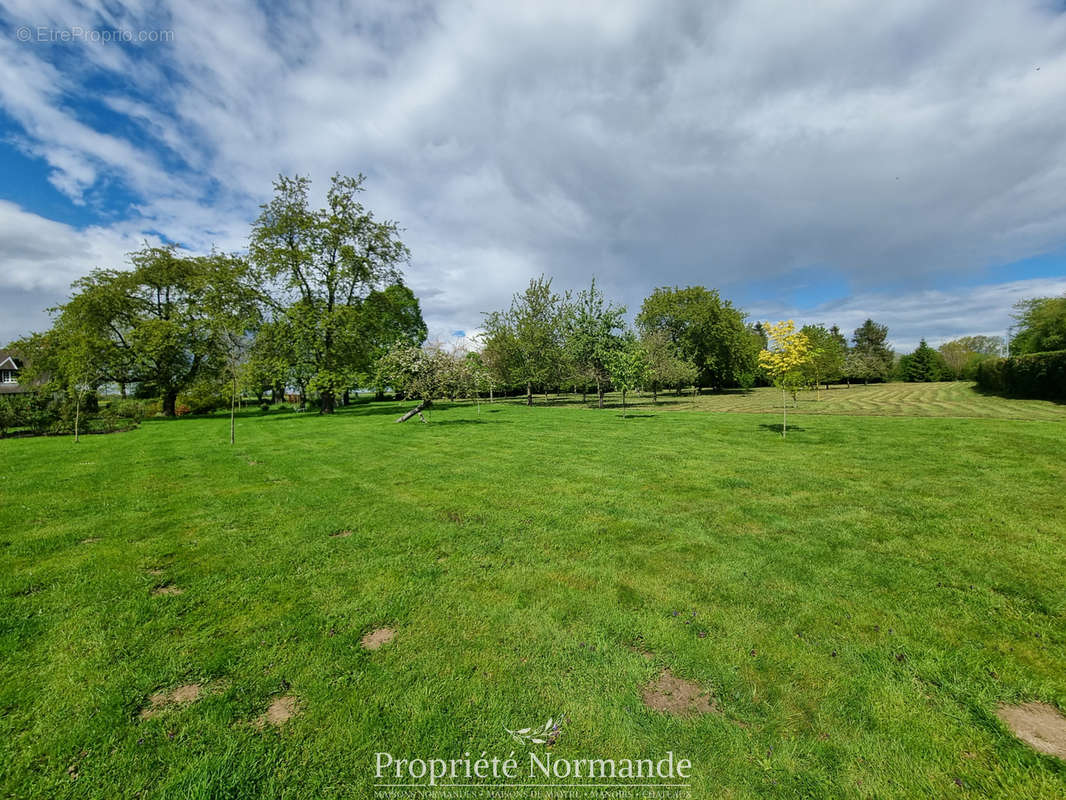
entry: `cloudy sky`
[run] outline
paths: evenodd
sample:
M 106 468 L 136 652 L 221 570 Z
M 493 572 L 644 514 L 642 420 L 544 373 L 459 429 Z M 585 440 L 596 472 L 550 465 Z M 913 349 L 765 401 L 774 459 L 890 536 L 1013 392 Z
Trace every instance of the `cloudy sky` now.
M 0 342 L 48 324 L 42 309 L 64 298 L 71 280 L 95 267 L 119 267 L 130 249 L 165 238 L 195 251 L 245 249 L 249 227 L 278 173 L 310 175 L 322 192 L 331 173 L 367 174 L 365 201 L 380 217 L 398 220 L 414 256 L 407 273 L 435 337 L 477 330 L 481 312 L 503 306 L 532 276 L 547 273 L 561 289 L 584 286 L 592 275 L 633 311 L 654 286 L 699 284 L 717 288 L 756 319 L 794 318 L 855 328 L 867 315 L 886 323 L 897 349 L 971 333 L 1004 334 L 1016 299 L 1066 292 L 1066 4 L 1061 0 L 738 2 L 622 1 L 299 3 L 135 3 L 2 0 L 0 15 Z

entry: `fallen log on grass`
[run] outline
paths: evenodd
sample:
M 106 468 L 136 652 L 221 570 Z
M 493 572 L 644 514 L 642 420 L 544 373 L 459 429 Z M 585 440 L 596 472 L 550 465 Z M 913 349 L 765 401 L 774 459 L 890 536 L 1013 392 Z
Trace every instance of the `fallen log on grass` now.
M 417 414 L 424 424 L 426 421 L 421 412 L 431 406 L 432 402 L 428 399 L 425 399 L 416 407 L 407 412 L 395 421 L 398 423 L 403 423 Z

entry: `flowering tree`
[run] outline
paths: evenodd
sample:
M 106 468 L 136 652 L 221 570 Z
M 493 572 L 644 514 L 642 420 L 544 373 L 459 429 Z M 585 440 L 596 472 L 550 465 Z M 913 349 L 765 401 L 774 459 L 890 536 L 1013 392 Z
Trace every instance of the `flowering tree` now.
M 381 385 L 391 386 L 395 391 L 403 392 L 407 398 L 418 400 L 418 405 L 400 417 L 396 422 L 404 422 L 416 415 L 425 423 L 421 412 L 431 406 L 435 399 L 475 396 L 488 381 L 485 371 L 478 359 L 470 358 L 468 354 L 459 349 L 450 351 L 438 344 L 416 347 L 400 344 L 390 349 L 378 363 L 378 379 Z
M 783 437 L 787 435 L 787 411 L 786 392 L 791 392 L 795 401 L 795 393 L 805 384 L 804 369 L 811 360 L 811 347 L 807 336 L 801 331 L 796 331 L 793 320 L 787 320 L 776 323 L 768 323 L 764 326 L 768 339 L 768 348 L 759 352 L 759 363 L 766 371 L 772 379 L 774 384 L 782 389 L 783 417 L 782 433 Z

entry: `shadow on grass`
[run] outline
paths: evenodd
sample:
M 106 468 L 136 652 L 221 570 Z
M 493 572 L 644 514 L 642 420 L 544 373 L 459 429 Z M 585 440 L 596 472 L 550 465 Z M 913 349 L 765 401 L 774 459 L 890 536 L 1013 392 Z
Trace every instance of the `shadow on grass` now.
M 646 414 L 634 413 L 630 413 L 626 414 L 618 414 L 617 417 L 623 419 L 642 419 L 653 418 L 657 415 L 650 413 Z
M 1008 394 L 1004 392 L 984 388 L 974 384 L 970 389 L 976 394 L 985 397 L 992 397 L 1009 400 L 1042 400 L 1053 403 L 1057 405 L 1066 405 L 1066 399 L 1058 399 L 1050 397 L 1028 397 Z
M 779 423 L 775 424 L 763 423 L 759 425 L 759 428 L 781 435 L 782 431 L 783 425 Z M 789 424 L 787 427 L 787 432 L 805 432 L 807 429 L 803 427 Z

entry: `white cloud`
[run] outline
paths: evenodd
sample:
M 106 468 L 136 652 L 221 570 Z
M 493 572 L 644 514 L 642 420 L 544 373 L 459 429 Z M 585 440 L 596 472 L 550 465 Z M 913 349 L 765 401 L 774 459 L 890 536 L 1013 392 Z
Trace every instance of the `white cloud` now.
M 14 289 L 58 292 L 65 291 L 74 280 L 95 268 L 113 268 L 123 266 L 127 253 L 140 248 L 145 241 L 157 245 L 158 237 L 137 230 L 134 226 L 92 227 L 81 230 L 25 211 L 12 203 L 0 200 L 0 262 L 4 265 L 0 275 L 0 289 Z
M 130 219 L 96 238 L 154 229 L 195 249 L 243 247 L 248 225 L 278 172 L 311 174 L 320 193 L 332 172 L 369 173 L 367 202 L 379 215 L 400 221 L 414 256 L 409 276 L 434 331 L 477 330 L 481 311 L 502 306 L 533 275 L 546 271 L 567 287 L 584 284 L 593 272 L 632 309 L 654 285 L 697 283 L 729 289 L 760 278 L 773 309 L 778 276 L 821 266 L 843 277 L 861 298 L 891 305 L 896 296 L 876 292 L 888 279 L 912 288 L 900 296 L 927 303 L 927 336 L 957 329 L 932 285 L 973 282 L 986 267 L 1066 248 L 1066 16 L 1039 4 L 976 0 L 964 7 L 907 0 L 877 6 L 856 0 L 792 5 L 766 0 L 714 4 L 678 2 L 406 3 L 314 4 L 268 14 L 256 3 L 133 5 L 17 0 L 4 7 L 13 23 L 174 29 L 174 43 L 134 49 L 81 44 L 76 52 L 0 40 L 0 105 L 24 127 L 29 150 L 49 163 L 53 185 L 80 202 L 102 181 L 121 181 L 138 199 Z M 126 116 L 142 139 L 96 127 L 78 111 L 91 77 L 102 75 L 128 83 L 128 95 L 109 90 L 96 99 L 111 112 Z M 70 271 L 69 249 L 60 236 L 56 256 L 42 251 L 36 273 Z

